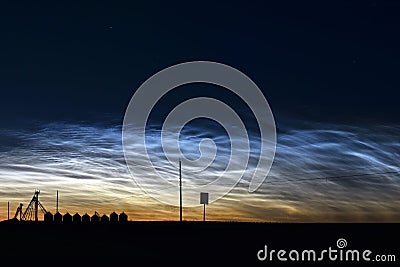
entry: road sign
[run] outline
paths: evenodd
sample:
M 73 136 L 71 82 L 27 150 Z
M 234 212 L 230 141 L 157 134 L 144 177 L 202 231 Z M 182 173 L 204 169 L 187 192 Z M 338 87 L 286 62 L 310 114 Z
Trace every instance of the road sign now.
M 201 192 L 200 195 L 200 204 L 208 204 L 209 198 L 209 193 Z

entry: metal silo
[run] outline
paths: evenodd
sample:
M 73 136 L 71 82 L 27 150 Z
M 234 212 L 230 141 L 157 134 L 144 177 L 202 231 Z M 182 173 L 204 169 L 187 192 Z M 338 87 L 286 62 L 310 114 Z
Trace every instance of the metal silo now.
M 121 214 L 120 212 L 119 218 L 119 222 L 127 222 L 128 221 L 128 217 L 123 211 Z
M 96 223 L 100 221 L 100 217 L 98 213 L 96 211 L 94 215 L 92 215 L 91 220 L 91 222 Z
M 53 216 L 51 212 L 47 212 L 44 216 L 44 221 L 47 222 L 52 223 L 53 221 Z
M 80 223 L 82 220 L 81 215 L 80 215 L 77 213 L 74 214 L 72 219 L 74 223 Z
M 62 221 L 62 217 L 61 213 L 57 212 L 54 214 L 53 221 L 56 223 L 61 223 Z
M 82 222 L 85 223 L 89 223 L 90 221 L 90 217 L 86 212 L 82 217 Z
M 108 223 L 109 222 L 109 218 L 105 213 L 101 218 L 101 222 L 104 223 Z
M 118 214 L 116 212 L 112 212 L 110 215 L 110 222 L 113 222 L 114 223 L 118 222 Z
M 63 222 L 66 223 L 71 223 L 72 221 L 72 215 L 67 212 L 68 213 L 64 214 L 63 218 Z

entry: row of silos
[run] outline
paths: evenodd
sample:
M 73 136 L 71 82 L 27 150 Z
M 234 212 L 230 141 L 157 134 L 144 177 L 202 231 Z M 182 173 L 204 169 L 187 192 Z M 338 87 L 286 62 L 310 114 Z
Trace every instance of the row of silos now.
M 116 212 L 111 213 L 109 217 L 105 214 L 101 216 L 96 212 L 91 216 L 87 214 L 87 213 L 81 216 L 79 213 L 77 213 L 73 215 L 69 214 L 68 212 L 63 215 L 62 214 L 58 212 L 53 215 L 51 212 L 47 212 L 44 216 L 44 220 L 45 222 L 49 222 L 62 223 L 60 222 L 69 223 L 87 223 L 91 222 L 95 223 L 100 222 L 105 223 L 112 222 L 110 223 L 126 222 L 128 221 L 128 217 L 126 213 L 123 212 L 118 215 Z

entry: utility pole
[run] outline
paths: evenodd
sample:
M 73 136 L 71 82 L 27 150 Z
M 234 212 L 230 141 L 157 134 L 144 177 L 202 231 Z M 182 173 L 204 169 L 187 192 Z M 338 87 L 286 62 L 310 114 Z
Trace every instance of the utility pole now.
M 57 189 L 56 200 L 56 214 L 58 211 L 58 191 Z
M 10 206 L 8 201 L 8 221 L 10 219 L 9 215 L 10 211 Z
M 179 160 L 179 179 L 180 195 L 179 193 L 180 199 L 180 220 L 182 223 L 182 179 L 181 164 L 181 160 Z

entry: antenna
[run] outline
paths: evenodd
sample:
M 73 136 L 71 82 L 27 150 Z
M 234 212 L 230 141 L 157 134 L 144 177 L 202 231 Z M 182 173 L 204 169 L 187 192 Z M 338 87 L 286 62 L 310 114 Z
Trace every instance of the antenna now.
M 56 200 L 56 214 L 58 211 L 58 191 L 57 189 Z
M 181 164 L 181 160 L 179 160 L 179 179 L 180 195 L 179 193 L 180 199 L 180 220 L 182 223 L 182 179 Z

